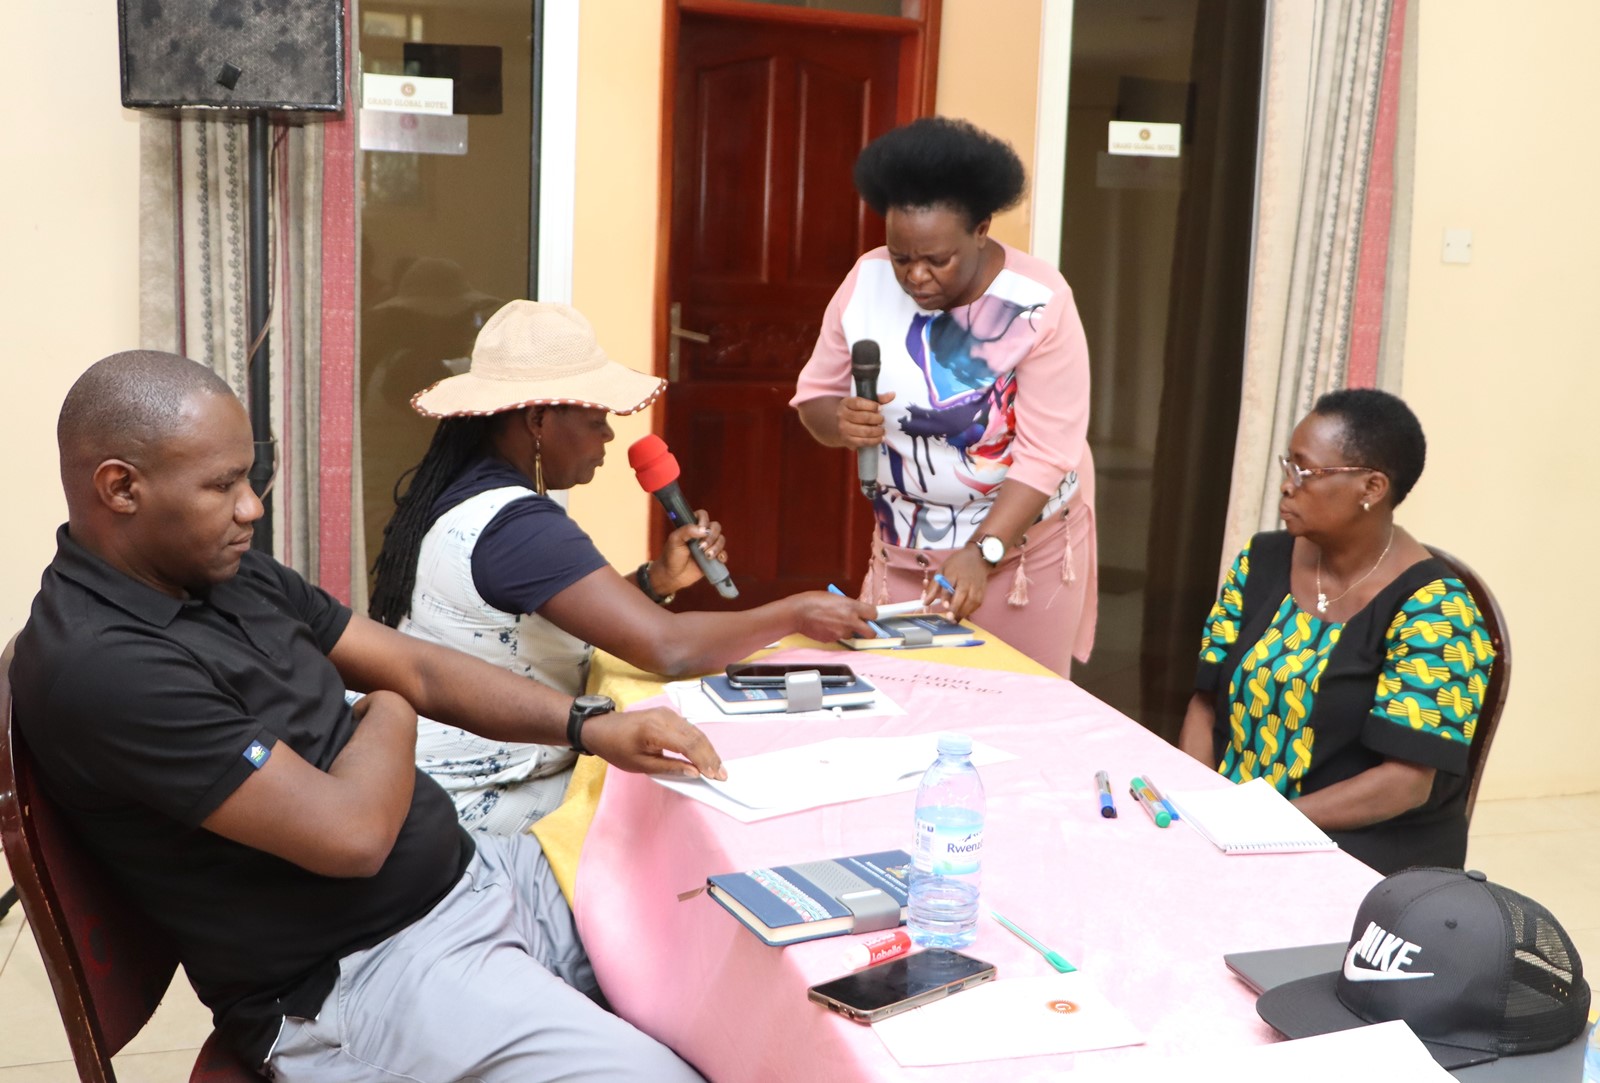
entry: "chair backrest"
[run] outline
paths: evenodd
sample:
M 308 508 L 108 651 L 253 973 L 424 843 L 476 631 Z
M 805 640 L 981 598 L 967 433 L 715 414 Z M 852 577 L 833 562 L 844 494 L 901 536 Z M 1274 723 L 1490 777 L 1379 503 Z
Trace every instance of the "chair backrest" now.
M 1469 752 L 1466 815 L 1470 823 L 1488 754 L 1499 724 L 1509 689 L 1512 667 L 1511 641 L 1504 614 L 1495 596 L 1483 579 L 1467 564 L 1451 554 L 1434 546 L 1427 546 L 1430 552 L 1448 567 L 1456 578 L 1460 579 L 1472 595 L 1482 616 L 1485 632 L 1494 648 L 1496 655 Z
M 81 1081 L 115 1083 L 110 1057 L 124 1046 L 150 1018 L 174 976 L 178 958 L 169 940 L 140 912 L 126 904 L 117 888 L 73 835 L 55 807 L 39 791 L 31 757 L 13 722 L 10 671 L 15 638 L 0 656 L 0 838 L 19 896 L 56 996 Z
M 15 636 L 0 655 L 0 838 L 21 902 L 53 988 L 82 1083 L 116 1083 L 111 1060 L 149 1020 L 169 986 L 177 967 L 177 954 L 168 937 L 124 898 L 114 883 L 71 832 L 59 812 L 38 788 L 32 758 L 13 720 L 10 674 Z M 212 1033 L 202 1048 L 190 1076 L 191 1083 L 247 1083 L 261 1079 Z

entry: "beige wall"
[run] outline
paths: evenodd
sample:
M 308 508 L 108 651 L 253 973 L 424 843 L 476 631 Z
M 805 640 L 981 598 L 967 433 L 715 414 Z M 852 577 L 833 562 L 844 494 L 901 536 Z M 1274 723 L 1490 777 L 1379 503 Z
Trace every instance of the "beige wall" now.
M 1600 790 L 1600 726 L 1587 691 L 1590 549 L 1595 544 L 1597 479 L 1594 405 L 1600 396 L 1600 361 L 1592 317 L 1600 292 L 1600 218 L 1595 193 L 1600 147 L 1578 133 L 1573 119 L 1600 94 L 1600 74 L 1591 52 L 1600 35 L 1600 7 L 1587 0 L 1548 0 L 1518 7 L 1513 19 L 1496 0 L 1422 0 L 1419 15 L 1417 162 L 1403 393 L 1424 421 L 1430 445 L 1427 471 L 1400 519 L 1420 537 L 1461 555 L 1487 579 L 1506 610 L 1516 653 L 1510 699 L 1483 784 L 1486 797 Z M 1474 230 L 1471 264 L 1446 266 L 1440 259 L 1443 230 L 1462 227 Z
M 1401 517 L 1420 536 L 1468 558 L 1494 585 L 1510 615 L 1518 652 L 1512 698 L 1485 787 L 1491 797 L 1595 790 L 1600 734 L 1582 690 L 1586 671 L 1584 555 L 1596 526 L 1592 409 L 1600 384 L 1588 313 L 1600 294 L 1600 224 L 1592 191 L 1600 150 L 1571 132 L 1576 109 L 1600 93 L 1600 75 L 1585 51 L 1600 35 L 1600 8 L 1586 0 L 1545 0 L 1507 21 L 1492 0 L 1420 0 L 1417 169 L 1404 391 L 1426 421 L 1432 445 L 1428 474 Z M 116 21 L 97 0 L 60 0 L 51 4 L 5 4 L 0 31 L 10 41 L 74 42 L 74 78 L 60 77 L 54 48 L 29 48 L 12 59 L 17 85 L 52 88 L 49 108 L 14 112 L 0 141 L 0 309 L 6 331 L 0 436 L 5 574 L 0 580 L 0 630 L 20 625 L 63 512 L 54 469 L 52 418 L 66 388 L 88 362 L 137 341 L 137 120 L 118 105 Z M 582 25 L 575 297 L 616 357 L 642 367 L 649 364 L 656 205 L 660 6 L 635 0 L 584 0 Z M 994 13 L 1001 0 L 947 0 L 938 107 L 1006 135 L 1031 162 L 1038 0 L 1005 0 L 1007 18 Z M 642 416 L 621 422 L 612 462 L 573 502 L 609 557 L 625 568 L 643 558 L 647 504 L 634 485 L 622 451 L 649 423 Z M 1437 256 L 1445 227 L 1474 229 L 1474 260 L 1470 266 L 1443 266 Z M 1026 213 L 997 224 L 996 233 L 1017 244 L 1027 237 Z
M 655 0 L 583 0 L 580 23 L 577 176 L 574 234 L 573 304 L 593 322 L 601 344 L 612 357 L 635 368 L 651 372 L 659 176 L 662 8 Z M 652 411 L 612 420 L 617 435 L 594 482 L 572 491 L 569 507 L 613 565 L 627 571 L 647 557 L 646 531 L 652 507 L 637 484 L 626 460 L 626 446 L 650 431 Z
M 138 119 L 120 106 L 118 45 L 114 7 L 99 0 L 56 0 L 50 3 L 9 3 L 0 8 L 0 40 L 13 43 L 7 77 L 30 105 L 8 109 L 0 137 L 0 327 L 5 328 L 0 369 L 0 550 L 0 638 L 8 638 L 24 621 L 42 569 L 54 551 L 53 530 L 65 517 L 54 452 L 54 419 L 68 386 L 90 363 L 111 352 L 138 346 L 137 250 Z
M 1038 42 L 1043 0 L 945 0 L 942 17 L 936 109 L 939 114 L 962 118 L 1010 142 L 1031 174 L 1034 156 L 1039 52 Z M 998 216 L 991 232 L 1004 243 L 1025 249 L 1029 247 L 1031 218 L 1028 198 L 1018 209 Z

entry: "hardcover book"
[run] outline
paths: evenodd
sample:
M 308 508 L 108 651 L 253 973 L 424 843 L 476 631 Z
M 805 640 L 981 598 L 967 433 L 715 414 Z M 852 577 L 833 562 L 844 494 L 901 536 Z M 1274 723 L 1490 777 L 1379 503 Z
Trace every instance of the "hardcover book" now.
M 778 946 L 831 936 L 896 927 L 905 922 L 911 857 L 901 849 L 709 877 L 709 895 L 767 944 Z
M 783 713 L 787 708 L 787 699 L 784 687 L 735 687 L 724 674 L 701 678 L 701 685 L 707 696 L 719 709 L 729 714 Z M 861 706 L 873 703 L 875 687 L 859 676 L 846 684 L 835 686 L 822 685 L 821 708 Z
M 921 614 L 881 619 L 871 622 L 885 634 L 871 638 L 855 638 L 839 640 L 843 645 L 855 650 L 878 649 L 898 649 L 931 646 L 949 646 L 966 644 L 975 638 L 975 631 L 970 627 L 933 614 Z

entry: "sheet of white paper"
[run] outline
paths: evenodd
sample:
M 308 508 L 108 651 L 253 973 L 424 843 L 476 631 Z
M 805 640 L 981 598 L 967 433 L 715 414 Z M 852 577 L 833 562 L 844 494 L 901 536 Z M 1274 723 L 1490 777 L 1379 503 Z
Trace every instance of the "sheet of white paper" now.
M 874 1030 L 901 1066 L 931 1066 L 1054 1054 L 1141 1044 L 1145 1039 L 1122 1012 L 1110 1003 L 1082 972 L 997 980 L 874 1024 Z
M 915 790 L 924 772 L 937 756 L 937 733 L 882 738 L 842 737 L 793 748 L 723 761 L 729 777 L 726 781 L 684 780 L 655 775 L 655 781 L 746 823 L 817 807 L 886 794 Z M 1013 754 L 986 744 L 974 743 L 973 762 L 980 767 L 1017 758 Z
M 1454 1078 L 1435 1061 L 1404 1021 L 1394 1021 L 1295 1040 L 1257 1046 L 1220 1048 L 1209 1053 L 1194 1051 L 1179 1057 L 1154 1059 L 1138 1063 L 1137 1079 L 1227 1079 L 1229 1083 L 1281 1083 L 1288 1078 L 1298 1083 L 1349 1083 L 1350 1079 L 1370 1083 L 1448 1083 Z M 1130 1061 L 1099 1071 L 1080 1060 L 1073 1074 L 1073 1083 L 1121 1083 L 1130 1077 Z
M 775 721 L 809 721 L 898 716 L 904 716 L 907 712 L 880 689 L 874 688 L 872 703 L 863 706 L 847 708 L 827 708 L 806 712 L 778 712 L 743 714 L 730 714 L 717 707 L 697 680 L 669 682 L 664 689 L 674 707 L 685 719 L 697 725 L 709 722 L 768 723 Z

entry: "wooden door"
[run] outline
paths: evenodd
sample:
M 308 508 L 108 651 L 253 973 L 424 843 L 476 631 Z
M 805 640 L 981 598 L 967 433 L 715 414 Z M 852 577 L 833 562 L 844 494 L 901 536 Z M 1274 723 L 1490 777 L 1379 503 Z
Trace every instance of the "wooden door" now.
M 678 35 L 672 109 L 671 219 L 666 298 L 683 329 L 708 337 L 704 343 L 677 336 L 665 409 L 664 436 L 683 466 L 683 485 L 692 503 L 720 519 L 729 538 L 730 568 L 742 595 L 732 606 L 740 608 L 835 582 L 853 594 L 866 567 L 872 514 L 855 481 L 853 455 L 816 445 L 786 404 L 815 342 L 825 306 L 859 254 L 883 242 L 883 222 L 858 199 L 850 176 L 854 159 L 865 143 L 912 115 L 903 99 L 906 46 L 903 36 L 878 30 L 777 23 L 683 11 Z M 716 607 L 719 601 L 707 590 L 697 590 L 694 607 Z

